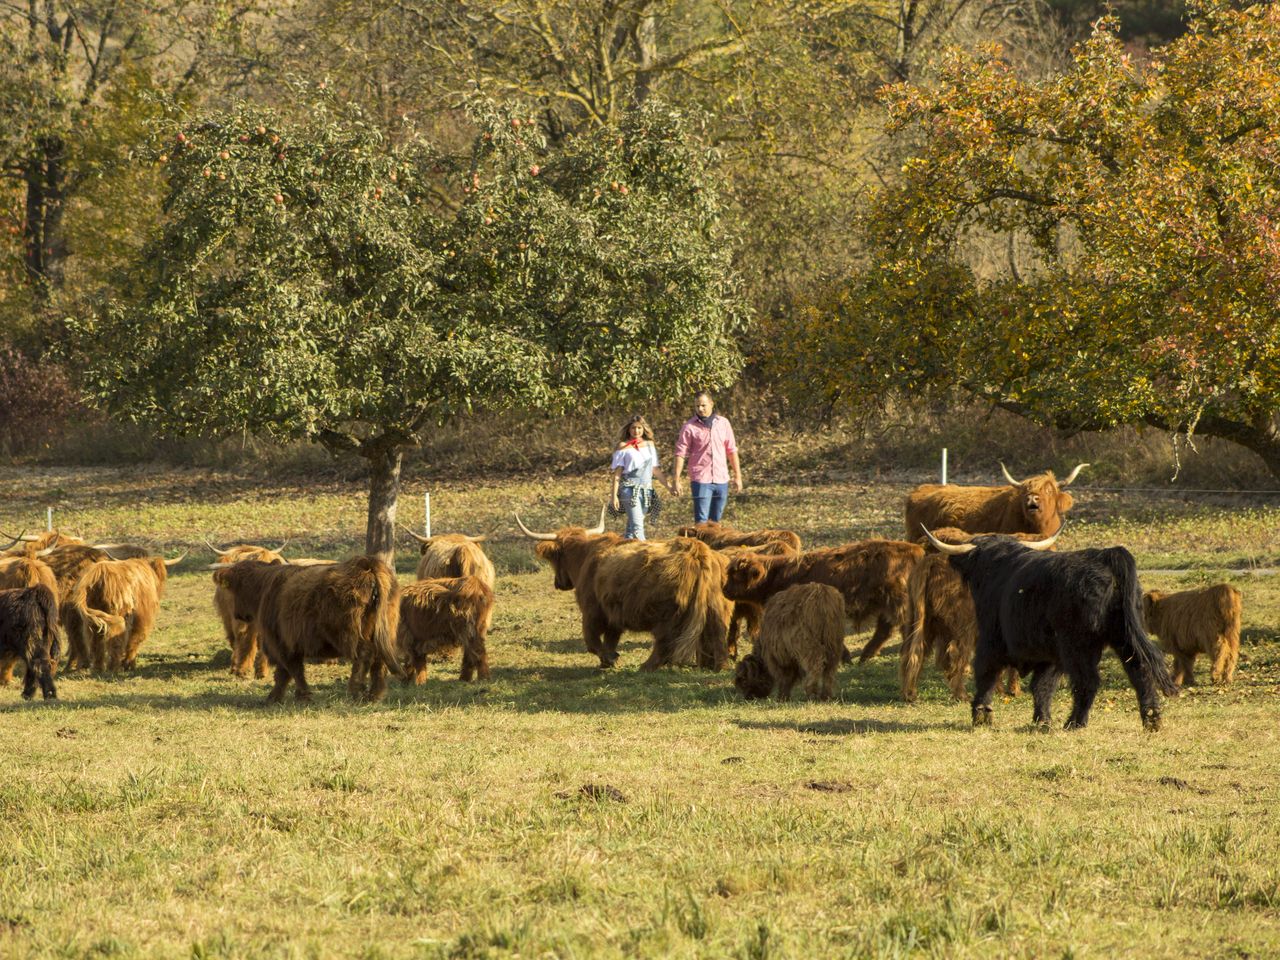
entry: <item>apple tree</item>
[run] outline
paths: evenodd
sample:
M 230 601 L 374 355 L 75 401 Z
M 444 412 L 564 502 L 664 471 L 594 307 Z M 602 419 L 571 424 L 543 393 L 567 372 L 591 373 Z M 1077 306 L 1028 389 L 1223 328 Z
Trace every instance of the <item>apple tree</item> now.
M 319 442 L 335 454 L 356 453 L 370 463 L 367 551 L 391 555 L 402 452 L 455 413 L 477 407 L 566 409 L 608 399 L 653 397 L 731 381 L 741 363 L 735 341 L 744 321 L 722 231 L 710 153 L 700 147 L 683 116 L 654 102 L 551 151 L 527 116 L 481 99 L 469 104 L 475 142 L 465 155 L 448 154 L 409 127 L 389 138 L 355 106 L 328 97 L 318 86 L 306 93 L 305 120 L 287 120 L 273 108 L 246 102 L 176 123 L 158 134 L 152 157 L 167 174 L 163 229 L 117 287 L 124 293 L 71 324 L 89 393 L 109 411 L 171 433 L 217 435 L 251 434 Z
M 863 222 L 868 259 L 862 268 L 804 311 L 775 368 L 784 380 L 811 397 L 815 388 L 861 403 L 896 392 L 948 391 L 956 387 L 1045 423 L 1076 431 L 1140 422 L 1230 439 L 1254 451 L 1280 477 L 1280 7 L 1205 0 L 1194 7 L 1187 34 L 1147 57 L 1134 57 L 1119 38 L 1114 20 L 1101 20 L 1062 75 L 1036 80 L 1021 78 L 996 49 L 947 55 L 937 83 L 890 88 L 891 129 L 905 149 L 900 177 L 877 193 Z

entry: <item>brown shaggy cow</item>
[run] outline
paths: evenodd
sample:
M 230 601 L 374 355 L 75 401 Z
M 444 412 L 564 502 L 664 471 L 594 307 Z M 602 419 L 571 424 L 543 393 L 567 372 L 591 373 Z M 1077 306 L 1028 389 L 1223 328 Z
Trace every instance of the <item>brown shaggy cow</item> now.
M 419 544 L 421 557 L 416 573 L 417 580 L 475 576 L 481 578 L 492 591 L 495 587 L 495 573 L 493 565 L 480 545 L 485 536 L 474 537 L 461 534 L 443 534 L 430 537 L 423 537 L 402 526 Z
M 677 530 L 677 536 L 696 538 L 717 549 L 729 547 L 761 547 L 773 544 L 786 544 L 792 553 L 798 553 L 801 549 L 800 537 L 794 531 L 778 529 L 767 529 L 751 531 L 740 531 L 716 521 L 704 521 L 695 525 L 680 526 Z
M 726 636 L 733 605 L 723 595 L 726 559 L 702 542 L 687 537 L 664 541 L 627 541 L 612 533 L 603 533 L 604 511 L 597 528 L 565 527 L 554 533 L 534 533 L 515 518 L 525 535 L 538 541 L 536 555 L 554 566 L 556 589 L 573 590 L 582 615 L 583 636 L 587 649 L 598 656 L 601 667 L 612 667 L 618 658 L 617 646 L 623 630 L 652 631 L 654 641 L 650 656 L 639 669 L 652 670 L 664 665 L 694 662 L 700 667 L 720 671 L 727 662 Z
M 1051 471 L 1018 482 L 1001 466 L 1009 485 L 1001 487 L 926 484 L 916 487 L 907 497 L 905 503 L 905 522 L 907 538 L 913 541 L 921 536 L 923 526 L 930 529 L 954 527 L 972 534 L 989 533 L 1028 533 L 1044 539 L 1057 532 L 1066 513 L 1073 505 L 1072 496 L 1061 489 L 1072 483 L 1087 464 L 1082 462 L 1059 484 Z
M 490 678 L 486 641 L 493 611 L 494 593 L 480 576 L 421 579 L 401 590 L 398 644 L 409 655 L 413 666 L 412 683 L 419 684 L 425 680 L 427 657 L 450 655 L 460 647 L 462 651 L 461 680 L 469 683 L 477 675 L 482 681 Z
M 1194 685 L 1194 660 L 1199 653 L 1205 653 L 1212 661 L 1211 679 L 1214 684 L 1229 684 L 1233 678 L 1239 655 L 1241 612 L 1241 594 L 1235 587 L 1224 583 L 1199 589 L 1170 593 L 1147 591 L 1143 598 L 1143 613 L 1146 629 L 1157 636 L 1160 646 L 1175 658 L 1173 681 L 1182 686 Z
M 776 685 L 778 700 L 789 701 L 793 685 L 803 677 L 806 694 L 813 700 L 827 700 L 832 698 L 835 674 L 842 660 L 845 605 L 841 592 L 825 584 L 806 583 L 790 586 L 771 597 L 766 605 L 760 634 L 752 653 L 737 665 L 734 684 L 748 700 L 768 697 Z
M 337 564 L 275 564 L 249 560 L 223 567 L 214 574 L 216 584 L 227 587 L 235 599 L 235 618 L 256 624 L 262 649 L 275 669 L 274 683 L 266 702 L 275 704 L 281 700 L 291 679 L 295 684 L 295 698 L 304 702 L 313 696 L 305 677 L 305 660 L 338 656 L 353 662 L 347 690 L 352 699 L 380 700 L 386 691 L 385 668 L 398 676 L 402 674 L 396 642 L 399 617 L 399 585 L 391 568 L 375 557 L 358 556 Z M 362 689 L 367 676 L 367 693 Z
M 254 677 L 261 678 L 266 677 L 266 658 L 259 648 L 257 632 L 252 623 L 237 621 L 234 615 L 234 600 L 229 590 L 217 583 L 215 578 L 214 607 L 222 622 L 225 636 L 231 650 L 231 671 L 234 676 L 247 679 L 251 663 Z M 256 560 L 271 564 L 281 564 L 287 562 L 279 552 L 283 547 L 272 549 L 245 544 L 237 545 L 224 549 L 215 548 L 209 545 L 219 557 L 215 567 L 244 560 Z
M 736 660 L 738 655 L 738 641 L 744 630 L 753 643 L 758 636 L 764 609 L 762 604 L 747 600 L 732 601 L 732 610 L 727 641 L 728 656 Z M 773 556 L 795 556 L 799 552 L 787 541 L 771 541 L 758 546 L 735 546 L 715 547 L 728 561 L 740 556 L 768 555 Z
M 35 550 L 33 546 L 26 554 L 0 557 L 0 589 L 24 589 L 43 584 L 57 597 L 57 582 L 52 570 L 39 558 L 39 554 L 50 552 Z M 19 650 L 13 649 L 6 653 L 0 653 L 0 686 L 7 686 L 12 682 L 15 665 L 23 655 Z M 56 616 L 53 624 L 58 625 Z
M 161 557 L 101 560 L 92 564 L 76 581 L 66 602 L 74 612 L 80 631 L 82 648 L 88 652 L 95 671 L 134 669 L 139 648 L 150 635 L 167 579 L 167 568 L 181 562 L 184 555 L 168 561 Z
M 53 571 L 57 581 L 57 594 L 60 600 L 60 623 L 68 642 L 68 658 L 66 666 L 67 671 L 89 666 L 91 661 L 90 651 L 83 645 L 84 633 L 76 611 L 69 601 L 73 587 L 82 574 L 96 562 L 112 559 L 132 559 L 147 557 L 152 552 L 145 548 L 123 544 L 105 544 L 91 545 L 81 542 L 65 544 L 59 539 L 57 547 L 43 559 Z
M 900 541 L 868 540 L 839 547 L 808 551 L 794 557 L 743 556 L 730 560 L 725 593 L 732 601 L 747 600 L 762 603 L 781 590 L 796 583 L 825 583 L 841 591 L 845 601 L 846 616 L 856 631 L 873 616 L 876 620 L 875 632 L 862 651 L 862 661 L 875 655 L 888 641 L 895 627 L 904 629 L 907 622 L 906 582 L 911 570 L 925 553 L 919 545 Z
M 57 601 L 52 591 L 46 585 L 40 584 L 29 588 L 0 590 L 0 656 L 7 658 L 13 656 L 24 661 L 26 668 L 22 697 L 32 699 L 38 682 L 44 699 L 55 699 L 57 695 L 53 679 L 55 662 L 60 653 L 57 632 Z

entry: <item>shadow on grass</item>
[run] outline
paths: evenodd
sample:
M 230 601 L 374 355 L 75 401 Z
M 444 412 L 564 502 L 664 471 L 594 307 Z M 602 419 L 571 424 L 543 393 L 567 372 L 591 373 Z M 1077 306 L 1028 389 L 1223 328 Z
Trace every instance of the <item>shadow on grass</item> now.
M 845 736 L 859 734 L 888 733 L 914 733 L 936 730 L 954 731 L 968 728 L 968 724 L 887 721 L 869 718 L 856 719 L 850 718 L 834 718 L 824 721 L 734 719 L 734 725 L 744 730 L 792 730 L 799 733 L 826 736 Z

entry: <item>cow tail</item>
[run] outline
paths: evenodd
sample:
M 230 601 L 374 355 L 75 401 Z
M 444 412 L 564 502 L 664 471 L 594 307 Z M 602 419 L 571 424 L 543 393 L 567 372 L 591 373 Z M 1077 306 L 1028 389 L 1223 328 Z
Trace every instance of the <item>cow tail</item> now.
M 1219 613 L 1225 628 L 1225 634 L 1228 641 L 1238 647 L 1242 612 L 1241 593 L 1231 585 L 1224 585 L 1225 589 L 1219 591 Z
M 405 671 L 400 659 L 397 640 L 399 621 L 399 589 L 393 572 L 383 564 L 372 566 L 369 572 L 372 578 L 371 596 L 369 608 L 373 614 L 373 626 L 371 640 L 378 655 L 391 673 L 398 677 L 405 677 Z
M 47 586 L 39 585 L 35 589 L 35 599 L 42 612 L 44 621 L 43 632 L 44 643 L 49 651 L 50 659 L 56 661 L 61 657 L 61 646 L 57 598 Z
M 712 568 L 710 558 L 701 555 L 701 551 L 692 548 L 686 556 L 684 575 L 695 578 L 689 589 L 683 617 L 675 631 L 670 662 L 676 664 L 697 663 L 702 636 L 711 604 L 718 602 L 713 592 L 718 592 L 718 581 Z
M 900 684 L 903 699 L 911 703 L 916 699 L 918 680 L 926 654 L 926 618 L 925 589 L 928 576 L 913 574 L 908 581 L 907 612 L 907 632 L 901 649 L 899 665 Z
M 1121 547 L 1103 550 L 1103 557 L 1115 577 L 1124 620 L 1124 649 L 1118 651 L 1124 660 L 1136 658 L 1140 667 L 1148 673 L 1157 687 L 1168 696 L 1178 696 L 1179 688 L 1168 672 L 1163 652 L 1152 642 L 1145 629 L 1142 616 L 1142 593 L 1133 556 Z
M 75 585 L 69 602 L 72 609 L 82 622 L 86 623 L 98 632 L 103 634 L 123 632 L 125 625 L 124 618 L 88 606 L 87 593 L 85 578 L 82 577 Z

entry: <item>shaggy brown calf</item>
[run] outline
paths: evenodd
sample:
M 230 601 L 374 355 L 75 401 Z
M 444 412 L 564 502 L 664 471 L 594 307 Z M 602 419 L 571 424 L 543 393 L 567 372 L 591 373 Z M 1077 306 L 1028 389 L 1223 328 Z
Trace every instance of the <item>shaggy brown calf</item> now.
M 651 654 L 640 669 L 653 670 L 663 665 L 695 662 L 701 668 L 722 670 L 728 659 L 726 639 L 732 605 L 723 595 L 726 559 L 702 542 L 687 537 L 665 541 L 626 541 L 614 533 L 603 533 L 604 513 L 597 528 L 565 527 L 554 533 L 534 533 L 515 518 L 525 535 L 539 541 L 536 554 L 554 566 L 556 589 L 573 590 L 582 615 L 583 637 L 588 650 L 599 657 L 601 667 L 612 667 L 618 658 L 617 646 L 623 630 L 652 631 L 654 641 Z
M 1198 589 L 1172 593 L 1148 590 L 1143 597 L 1143 614 L 1147 630 L 1157 635 L 1160 646 L 1175 657 L 1173 680 L 1180 685 L 1194 685 L 1194 660 L 1202 652 L 1212 660 L 1211 679 L 1214 684 L 1228 684 L 1232 682 L 1239 655 L 1241 612 L 1241 593 L 1234 587 L 1225 583 Z
M 54 663 L 60 654 L 57 632 L 58 615 L 56 597 L 47 586 L 41 584 L 29 588 L 0 590 L 0 655 L 7 659 L 11 656 L 24 661 L 26 668 L 22 695 L 24 699 L 32 699 L 38 682 L 44 699 L 56 699 L 57 695 L 53 677 Z
M 1087 464 L 1081 463 L 1059 484 L 1051 471 L 1018 482 L 1001 466 L 1009 485 L 998 487 L 926 484 L 918 486 L 907 497 L 905 503 L 905 523 L 907 539 L 914 541 L 921 535 L 922 525 L 930 529 L 954 527 L 972 534 L 991 533 L 1028 533 L 1044 539 L 1058 531 L 1066 512 L 1073 506 L 1073 497 L 1061 489 L 1072 483 Z
M 696 538 L 716 549 L 731 547 L 763 547 L 775 544 L 782 544 L 790 548 L 790 553 L 798 553 L 801 549 L 801 541 L 798 535 L 791 530 L 769 529 L 750 531 L 740 531 L 716 521 L 704 521 L 698 524 L 682 526 L 677 529 L 677 536 Z
M 751 654 L 737 665 L 734 683 L 747 699 L 760 699 L 768 696 L 777 684 L 777 699 L 787 701 L 796 682 L 803 678 L 807 695 L 814 700 L 827 700 L 832 697 L 835 674 L 842 660 L 845 601 L 839 590 L 823 584 L 807 583 L 788 587 L 770 598 L 765 608 L 760 635 Z
M 419 543 L 421 557 L 416 573 L 417 580 L 476 576 L 483 580 L 491 591 L 495 588 L 495 573 L 493 565 L 479 544 L 484 540 L 484 536 L 473 537 L 461 534 L 444 534 L 431 537 L 423 537 L 406 528 L 401 528 Z
M 263 651 L 275 669 L 274 685 L 267 698 L 268 704 L 280 702 L 291 679 L 295 684 L 295 697 L 304 702 L 312 697 L 305 675 L 305 660 L 337 656 L 353 662 L 347 690 L 352 699 L 380 700 L 386 691 L 385 669 L 402 676 L 396 644 L 399 615 L 399 587 L 393 571 L 378 558 L 359 556 L 337 564 L 272 564 L 248 559 L 216 570 L 215 582 L 228 588 L 234 598 L 235 619 L 255 623 Z
M 101 560 L 94 563 L 83 573 L 72 588 L 67 602 L 79 627 L 81 648 L 87 652 L 95 671 L 134 669 L 139 648 L 151 634 L 167 579 L 167 568 L 181 562 L 183 556 L 168 560 L 158 557 Z
M 33 546 L 25 555 L 7 556 L 0 558 L 0 589 L 22 589 L 42 585 L 50 590 L 57 598 L 57 581 L 51 569 L 37 555 L 44 551 L 36 551 Z M 0 653 L 0 686 L 7 686 L 12 682 L 14 669 L 21 656 L 17 649 L 6 653 Z
M 490 672 L 486 644 L 487 634 L 493 614 L 494 595 L 492 590 L 480 576 L 423 579 L 401 589 L 398 644 L 409 655 L 413 666 L 412 683 L 419 684 L 425 680 L 427 659 L 434 656 L 451 656 L 460 646 L 462 650 L 461 681 L 469 682 L 478 675 L 481 680 L 489 680 Z
M 846 615 L 856 630 L 873 617 L 876 622 L 875 631 L 861 653 L 862 662 L 875 655 L 888 641 L 895 628 L 905 628 L 907 621 L 906 583 L 911 571 L 925 552 L 920 545 L 899 541 L 867 540 L 839 547 L 808 551 L 793 557 L 741 556 L 729 561 L 725 593 L 731 600 L 763 603 L 780 591 L 796 583 L 825 583 L 838 589 L 844 598 Z
M 229 589 L 217 583 L 215 576 L 214 606 L 223 624 L 225 636 L 232 652 L 231 661 L 231 671 L 234 676 L 248 678 L 251 662 L 255 678 L 263 678 L 266 674 L 266 657 L 259 648 L 257 632 L 253 624 L 235 620 L 234 601 Z M 244 560 L 255 560 L 270 564 L 282 564 L 286 562 L 278 548 L 274 550 L 246 544 L 233 546 L 226 549 L 213 548 L 218 557 L 215 567 Z

